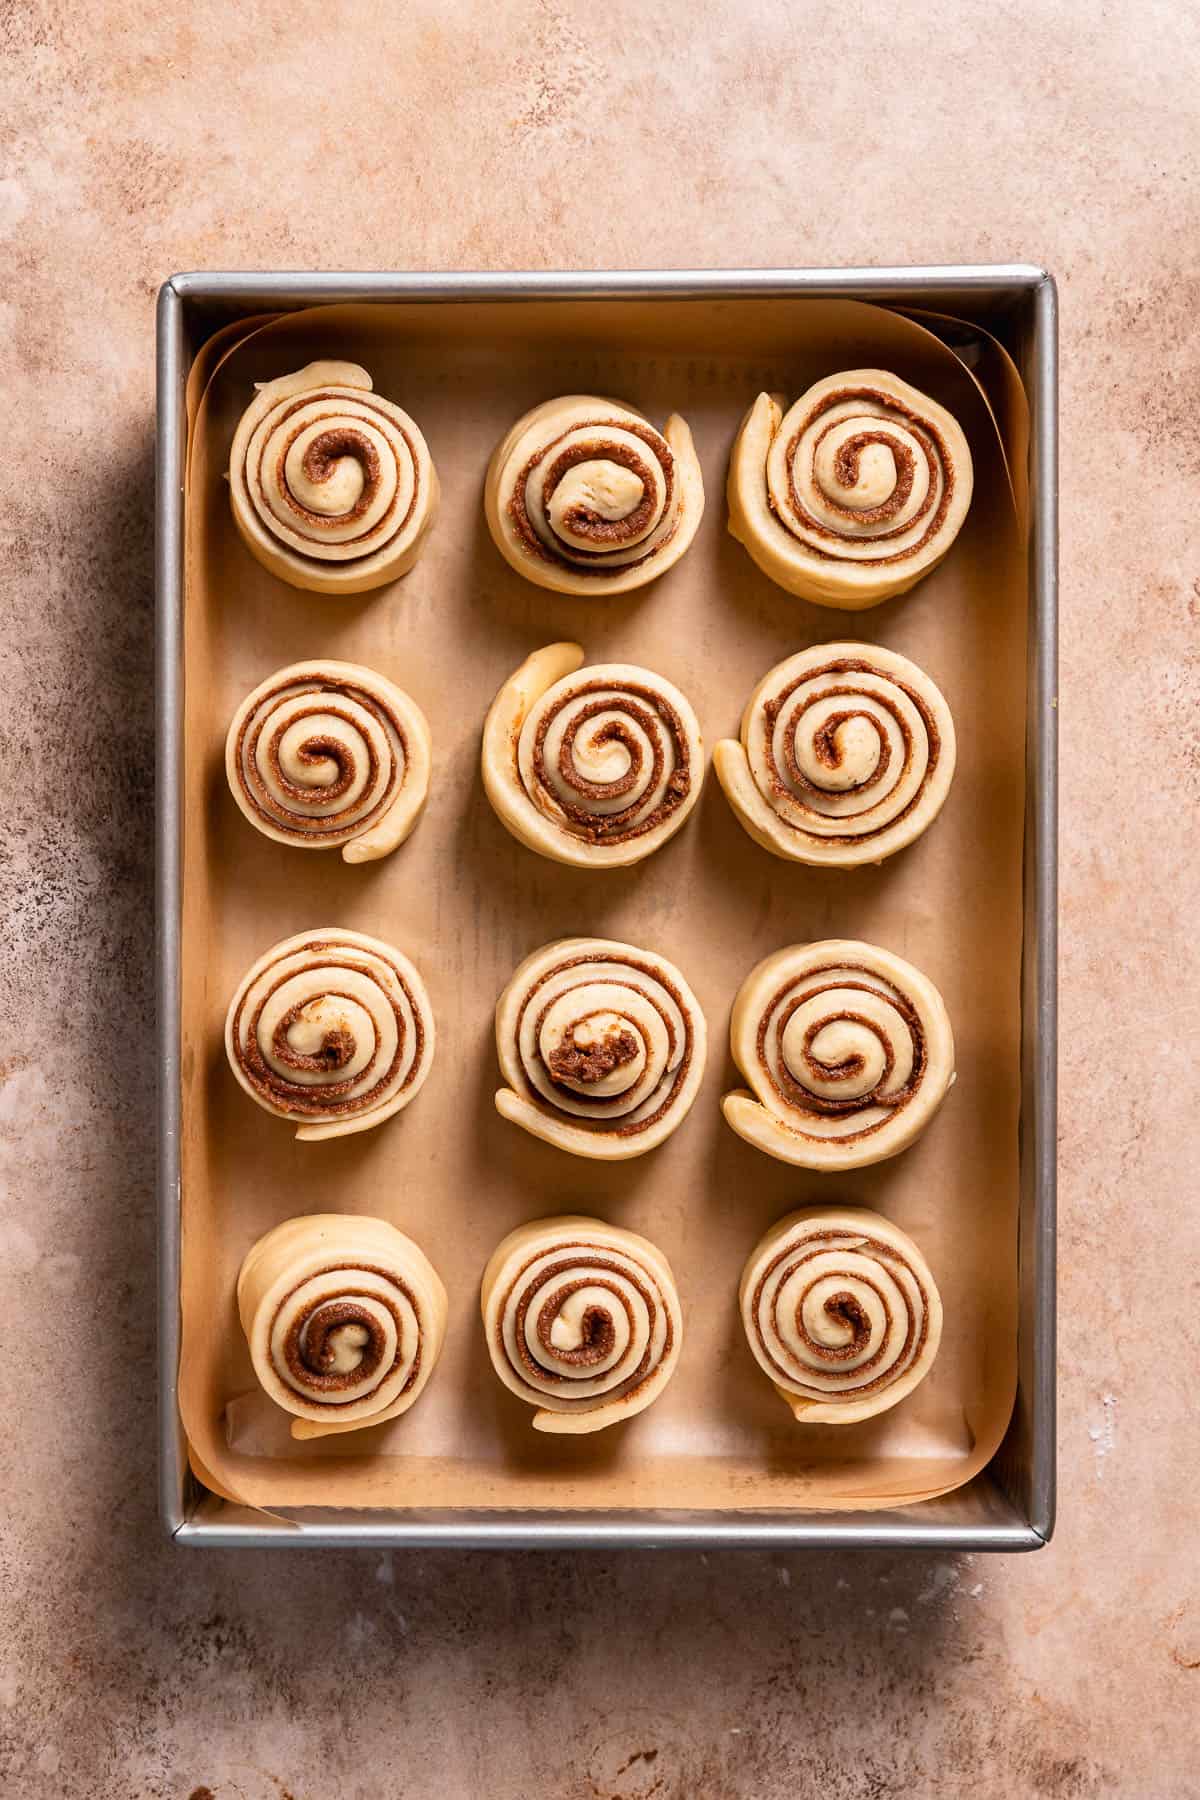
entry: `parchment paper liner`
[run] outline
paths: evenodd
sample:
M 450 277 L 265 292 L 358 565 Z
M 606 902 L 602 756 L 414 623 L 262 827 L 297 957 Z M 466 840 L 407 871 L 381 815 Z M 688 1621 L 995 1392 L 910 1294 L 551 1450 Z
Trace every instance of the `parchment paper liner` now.
M 954 354 L 912 318 L 857 302 L 782 301 L 494 303 L 322 308 L 234 331 L 210 352 L 189 390 L 184 861 L 181 1412 L 201 1480 L 254 1507 L 855 1508 L 909 1504 L 964 1484 L 989 1460 L 1004 1432 L 1015 1392 L 1022 815 L 1024 787 L 1026 574 L 997 420 L 1003 421 L 1022 512 L 1027 415 L 1011 361 L 988 353 L 992 402 Z M 697 815 L 668 847 L 634 870 L 590 876 L 545 862 L 514 843 L 488 809 L 476 771 L 480 726 L 496 687 L 534 645 L 574 635 L 592 659 L 641 661 L 677 681 L 695 702 L 707 744 L 734 734 L 745 698 L 767 667 L 798 647 L 842 636 L 878 641 L 917 659 L 948 694 L 959 728 L 959 768 L 948 806 L 925 838 L 881 868 L 838 873 L 784 865 L 749 842 L 710 773 Z M 728 450 L 746 404 L 765 386 L 793 398 L 822 373 L 875 364 L 893 369 L 955 410 L 977 461 L 974 505 L 950 558 L 911 594 L 857 616 L 809 606 L 774 587 L 726 532 L 723 490 Z M 956 1031 L 959 1081 L 922 1142 L 893 1161 L 850 1177 L 807 1177 L 754 1152 L 723 1125 L 717 1099 L 737 1079 L 727 1054 L 727 1011 L 743 974 L 770 948 L 834 934 L 872 938 L 913 960 L 942 987 Z M 581 929 L 644 943 L 678 960 L 706 1009 L 713 1041 L 704 1089 L 691 1117 L 664 1148 L 618 1169 L 571 1160 L 504 1124 L 494 1112 L 493 1001 L 514 965 L 534 945 Z M 422 423 L 443 482 L 442 512 L 426 553 L 410 577 L 369 597 L 339 600 L 291 591 L 260 569 L 235 537 L 223 475 L 230 440 L 251 385 L 322 355 L 357 360 Z M 392 1219 L 420 1241 L 450 1288 L 449 1334 L 435 1379 L 409 1416 L 347 1440 L 294 1444 L 286 1417 L 256 1389 L 233 1305 L 235 1274 L 249 1244 L 279 1219 L 312 1210 L 367 1211 Z M 679 567 L 639 595 L 589 604 L 524 584 L 496 554 L 481 518 L 486 456 L 511 420 L 534 401 L 568 390 L 609 393 L 637 404 L 659 424 L 675 409 L 691 422 L 704 467 L 708 504 L 697 542 Z M 672 1260 L 685 1306 L 685 1347 L 676 1379 L 656 1405 L 629 1426 L 590 1438 L 545 1440 L 494 1377 L 481 1339 L 477 1280 L 494 1243 L 518 1221 L 559 1210 L 592 1212 L 650 1235 Z M 787 1209 L 825 1199 L 874 1206 L 918 1239 L 942 1287 L 947 1328 L 935 1373 L 897 1410 L 857 1427 L 798 1428 L 753 1363 L 738 1324 L 735 1289 L 744 1257 L 767 1225 Z M 280 936 L 330 922 L 390 937 L 422 968 L 438 1012 L 438 1060 L 419 1102 L 381 1130 L 332 1144 L 300 1145 L 238 1090 L 224 1062 L 220 1030 L 229 993 L 251 959 Z M 321 654 L 365 662 L 400 681 L 428 712 L 436 746 L 431 804 L 413 839 L 390 859 L 362 869 L 272 844 L 246 826 L 225 789 L 220 747 L 235 702 L 276 665 Z

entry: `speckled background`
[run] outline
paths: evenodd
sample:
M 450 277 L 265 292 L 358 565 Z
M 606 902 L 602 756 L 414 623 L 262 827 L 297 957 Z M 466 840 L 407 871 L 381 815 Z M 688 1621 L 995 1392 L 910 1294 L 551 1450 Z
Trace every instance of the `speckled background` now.
M 1196 953 L 1200 549 L 1196 542 L 1200 15 L 1168 0 L 796 5 L 446 3 L 133 6 L 126 0 L 10 1 L 0 12 L 2 524 L 4 550 L 3 767 L 16 803 L 4 841 L 0 1368 L 3 1372 L 0 1777 L 5 1795 L 257 1800 L 489 1795 L 490 1800 L 1011 1795 L 1169 1800 L 1199 1794 L 1200 1609 L 1195 1542 L 1196 1255 Z M 161 1543 L 152 1501 L 151 610 L 153 303 L 158 282 L 176 267 L 586 267 L 983 260 L 1042 259 L 1059 275 L 1063 301 L 1062 1520 L 1052 1547 L 1029 1559 L 886 1557 L 187 1556 Z

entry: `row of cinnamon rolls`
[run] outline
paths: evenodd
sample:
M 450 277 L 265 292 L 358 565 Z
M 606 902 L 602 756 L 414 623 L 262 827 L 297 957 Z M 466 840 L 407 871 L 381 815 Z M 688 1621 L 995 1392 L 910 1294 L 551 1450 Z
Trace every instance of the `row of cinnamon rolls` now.
M 957 750 L 951 710 L 934 680 L 896 651 L 857 642 L 834 642 L 799 651 L 768 671 L 746 703 L 738 738 L 717 742 L 712 762 L 734 812 L 752 839 L 780 858 L 809 865 L 850 867 L 881 861 L 918 838 L 940 812 L 953 778 Z M 626 867 L 653 853 L 682 827 L 700 797 L 705 770 L 703 742 L 695 710 L 679 688 L 655 671 L 624 663 L 585 664 L 581 646 L 563 641 L 535 651 L 500 688 L 484 722 L 482 780 L 493 809 L 514 838 L 548 859 L 584 868 Z M 395 683 L 366 667 L 328 659 L 288 665 L 261 682 L 237 708 L 226 741 L 226 773 L 235 801 L 252 824 L 275 841 L 307 848 L 339 848 L 348 862 L 372 861 L 394 850 L 411 833 L 429 797 L 433 741 L 418 703 Z
M 422 1248 L 392 1224 L 370 1216 L 319 1214 L 290 1219 L 267 1233 L 246 1255 L 237 1284 L 238 1310 L 257 1378 L 267 1395 L 292 1416 L 292 1436 L 306 1440 L 356 1430 L 398 1418 L 412 1406 L 434 1373 L 448 1324 L 448 1292 Z M 631 1231 L 583 1216 L 565 1215 L 527 1223 L 502 1240 L 483 1271 L 480 1299 L 488 1350 L 498 1379 L 535 1410 L 534 1429 L 555 1434 L 588 1434 L 635 1416 L 657 1399 L 675 1372 L 683 1343 L 683 1312 L 671 1266 L 657 1245 Z M 745 1263 L 739 1290 L 740 1314 L 751 1353 L 801 1423 L 853 1424 L 900 1402 L 927 1375 L 939 1348 L 943 1313 L 937 1287 L 919 1248 L 903 1231 L 867 1209 L 811 1207 L 790 1214 L 768 1231 Z
M 940 562 L 952 546 L 970 505 L 974 470 L 965 434 L 946 408 L 889 371 L 862 368 L 820 379 L 790 406 L 782 395 L 761 393 L 742 421 L 730 458 L 727 488 L 730 530 L 768 576 L 792 594 L 829 606 L 856 611 L 906 591 Z M 360 594 L 409 572 L 437 517 L 439 481 L 424 435 L 408 412 L 374 392 L 371 374 L 356 364 L 323 360 L 260 386 L 234 435 L 228 472 L 234 520 L 246 544 L 261 564 L 292 585 L 329 594 Z M 515 423 L 491 456 L 485 484 L 485 513 L 496 546 L 516 572 L 545 589 L 591 598 L 628 592 L 663 574 L 686 553 L 705 508 L 703 479 L 689 426 L 674 414 L 660 431 L 635 407 L 596 395 L 568 395 L 535 406 Z
M 724 1095 L 723 1116 L 741 1138 L 780 1161 L 817 1171 L 843 1171 L 886 1160 L 909 1146 L 927 1125 L 954 1081 L 954 1040 L 944 1001 L 928 976 L 887 950 L 863 942 L 834 940 L 788 947 L 762 960 L 742 984 L 731 1013 L 730 1050 L 748 1086 Z M 627 1160 L 660 1146 L 680 1125 L 697 1097 L 705 1068 L 708 1026 L 685 975 L 663 955 L 619 941 L 583 937 L 558 940 L 533 951 L 518 967 L 495 1005 L 495 1037 L 503 1083 L 494 1097 L 499 1115 L 559 1150 L 599 1161 Z M 228 1061 L 241 1087 L 265 1110 L 294 1124 L 300 1140 L 339 1138 L 374 1128 L 413 1102 L 431 1072 L 437 1034 L 429 994 L 413 962 L 396 948 L 359 932 L 329 929 L 303 933 L 274 945 L 246 972 L 229 1005 L 225 1034 Z

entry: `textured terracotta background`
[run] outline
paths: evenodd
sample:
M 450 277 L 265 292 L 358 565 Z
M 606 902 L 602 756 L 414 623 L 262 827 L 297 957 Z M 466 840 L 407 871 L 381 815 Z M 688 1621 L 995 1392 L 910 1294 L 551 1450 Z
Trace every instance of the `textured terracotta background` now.
M 30 4 L 1 7 L 0 169 L 4 771 L 18 803 L 4 841 L 2 1380 L 0 1782 L 6 1795 L 272 1800 L 390 1796 L 644 1798 L 1125 1795 L 1154 1800 L 1199 1794 L 1200 1618 L 1196 1552 L 1196 953 L 1200 549 L 1197 542 L 1198 13 L 1168 0 L 857 4 L 464 4 Z M 586 267 L 983 260 L 1043 259 L 1060 277 L 1063 309 L 1063 846 L 1061 1526 L 1049 1550 L 1029 1558 L 803 1557 L 187 1556 L 161 1544 L 152 1503 L 151 596 L 152 310 L 157 283 L 176 267 Z

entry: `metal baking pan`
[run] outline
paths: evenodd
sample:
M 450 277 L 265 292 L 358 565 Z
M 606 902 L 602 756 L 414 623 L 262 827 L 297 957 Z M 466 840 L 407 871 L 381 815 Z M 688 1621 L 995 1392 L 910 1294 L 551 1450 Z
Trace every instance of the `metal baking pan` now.
M 539 1548 L 870 1548 L 1013 1552 L 1040 1548 L 1052 1535 L 1055 1501 L 1055 1275 L 1057 714 L 1057 322 L 1055 285 L 1045 269 L 1022 264 L 958 267 L 593 273 L 184 273 L 167 280 L 159 294 L 157 332 L 157 887 L 156 934 L 159 1068 L 159 1506 L 166 1533 L 182 1545 Z M 184 558 L 185 385 L 193 357 L 212 332 L 241 315 L 339 302 L 620 299 L 735 299 L 750 296 L 849 298 L 930 310 L 977 322 L 1002 342 L 1022 374 L 1031 410 L 1028 711 L 1022 998 L 1018 1390 L 1011 1424 L 996 1456 L 975 1480 L 945 1496 L 900 1509 L 868 1511 L 353 1512 L 305 1510 L 283 1519 L 232 1505 L 201 1487 L 190 1473 L 175 1394 L 180 1337 L 180 880 Z

